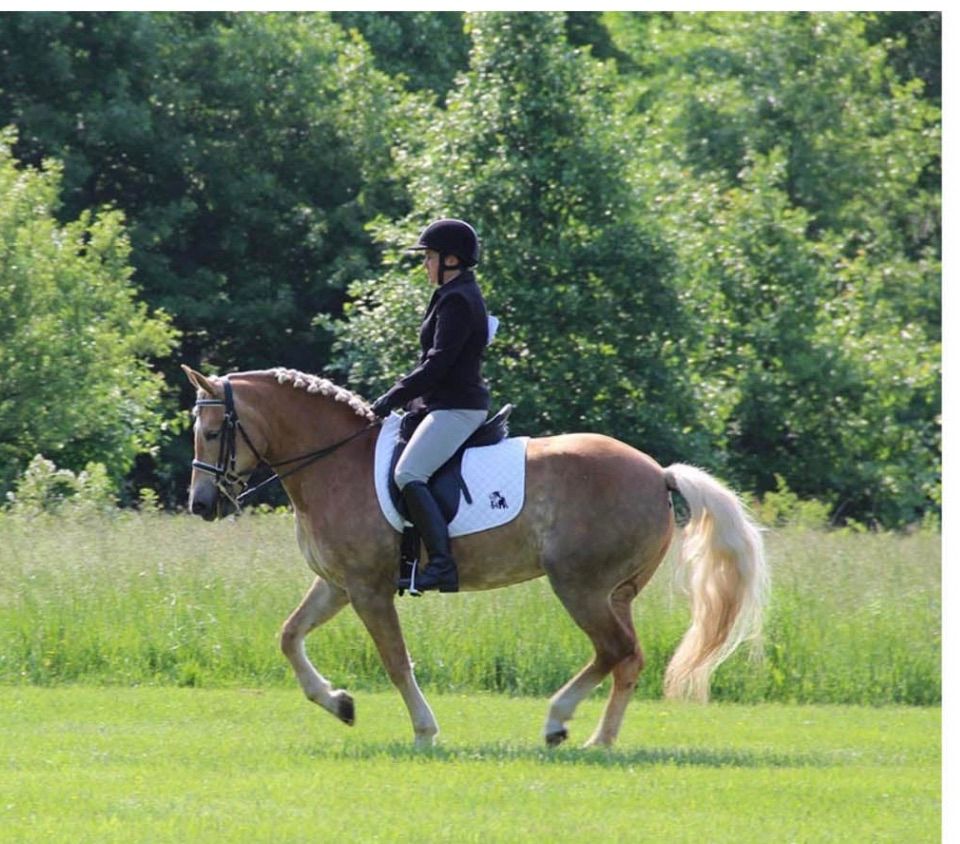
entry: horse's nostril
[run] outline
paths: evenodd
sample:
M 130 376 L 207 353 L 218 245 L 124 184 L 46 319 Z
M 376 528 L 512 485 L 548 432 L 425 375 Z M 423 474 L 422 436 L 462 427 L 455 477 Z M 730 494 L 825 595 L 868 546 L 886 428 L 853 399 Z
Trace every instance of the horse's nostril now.
M 204 501 L 195 499 L 194 500 L 191 505 L 191 512 L 195 515 L 205 515 L 208 511 L 208 505 Z

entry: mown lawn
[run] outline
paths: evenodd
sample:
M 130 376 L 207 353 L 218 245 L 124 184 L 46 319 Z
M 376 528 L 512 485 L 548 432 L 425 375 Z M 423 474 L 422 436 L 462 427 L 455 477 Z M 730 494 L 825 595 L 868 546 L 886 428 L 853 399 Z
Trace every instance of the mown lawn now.
M 397 694 L 380 692 L 359 693 L 357 726 L 347 729 L 291 690 L 62 687 L 0 686 L 0 840 L 14 842 L 88 842 L 485 841 L 667 841 L 713 842 L 860 841 L 920 842 L 940 840 L 940 709 L 935 707 L 858 707 L 767 704 L 697 706 L 638 700 L 630 708 L 617 750 L 542 749 L 539 736 L 546 700 L 495 695 L 430 695 L 443 731 L 436 749 L 419 753 L 412 748 L 406 714 Z M 589 734 L 603 701 L 586 700 L 572 725 L 572 739 L 582 742 Z

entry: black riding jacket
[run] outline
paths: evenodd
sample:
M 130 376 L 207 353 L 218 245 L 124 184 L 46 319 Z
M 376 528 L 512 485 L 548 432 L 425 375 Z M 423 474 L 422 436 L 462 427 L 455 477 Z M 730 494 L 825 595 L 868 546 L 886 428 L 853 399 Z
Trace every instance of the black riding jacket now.
M 465 269 L 458 276 L 436 289 L 427 308 L 420 330 L 421 357 L 418 366 L 400 380 L 386 393 L 391 409 L 402 406 L 417 398 L 422 399 L 428 411 L 440 409 L 489 409 L 490 397 L 488 388 L 481 374 L 481 363 L 488 340 L 488 326 L 486 305 L 473 272 Z

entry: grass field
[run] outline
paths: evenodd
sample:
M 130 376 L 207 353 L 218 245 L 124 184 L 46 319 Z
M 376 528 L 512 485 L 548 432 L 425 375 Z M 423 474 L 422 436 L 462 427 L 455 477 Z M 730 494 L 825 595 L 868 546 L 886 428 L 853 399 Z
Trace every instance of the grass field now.
M 69 682 L 118 685 L 149 684 L 213 687 L 245 685 L 290 687 L 294 680 L 276 645 L 279 628 L 312 579 L 294 543 L 292 517 L 279 514 L 245 516 L 237 521 L 209 524 L 184 516 L 124 514 L 90 520 L 16 519 L 0 513 L 0 682 L 48 685 Z M 901 536 L 787 530 L 769 533 L 766 540 L 774 583 L 762 661 L 751 663 L 745 647 L 719 670 L 712 685 L 718 701 L 936 705 L 941 700 L 940 537 L 929 533 Z M 489 691 L 532 696 L 552 694 L 589 658 L 589 645 L 542 580 L 490 593 L 400 599 L 399 604 L 408 646 L 416 661 L 418 678 L 426 688 L 448 691 Z M 688 601 L 671 589 L 671 565 L 665 564 L 635 603 L 636 624 L 648 662 L 636 694 L 639 699 L 660 699 L 664 667 L 689 623 Z M 354 614 L 347 609 L 307 641 L 319 670 L 337 684 L 351 689 L 386 690 L 388 683 L 372 645 Z
M 442 742 L 431 751 L 413 751 L 402 704 L 394 693 L 359 694 L 357 726 L 348 729 L 289 690 L 58 687 L 0 686 L 0 842 L 141 842 L 446 841 L 467 842 L 564 841 L 749 842 L 923 842 L 940 840 L 940 712 L 939 708 L 713 704 L 707 707 L 638 701 L 630 712 L 617 750 L 542 749 L 537 737 L 545 701 L 499 695 L 435 695 L 432 701 L 443 729 Z M 572 726 L 577 738 L 588 735 L 601 701 L 587 700 Z
M 210 525 L 182 516 L 128 513 L 89 520 L 19 519 L 0 513 L 0 842 L 389 841 L 923 842 L 940 840 L 941 601 L 939 537 L 779 531 L 766 536 L 774 583 L 762 660 L 751 663 L 744 648 L 716 674 L 710 707 L 667 704 L 660 699 L 664 665 L 687 627 L 689 606 L 670 586 L 671 567 L 666 564 L 636 602 L 635 617 L 648 662 L 615 751 L 577 749 L 599 718 L 604 688 L 583 703 L 571 725 L 571 746 L 546 751 L 539 740 L 548 697 L 586 660 L 590 649 L 542 580 L 490 593 L 401 599 L 400 612 L 417 673 L 441 723 L 441 741 L 434 750 L 414 752 L 405 708 L 389 686 L 372 645 L 349 609 L 309 639 L 309 651 L 323 674 L 356 695 L 358 726 L 348 729 L 304 700 L 276 645 L 279 627 L 312 579 L 295 547 L 291 517 L 275 513 Z

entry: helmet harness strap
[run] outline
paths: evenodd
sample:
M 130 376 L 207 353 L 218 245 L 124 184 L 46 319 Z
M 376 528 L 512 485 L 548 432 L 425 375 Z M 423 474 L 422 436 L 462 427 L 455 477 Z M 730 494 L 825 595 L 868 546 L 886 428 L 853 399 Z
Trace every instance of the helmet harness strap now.
M 438 253 L 439 257 L 438 278 L 437 285 L 442 286 L 445 282 L 445 277 L 448 272 L 460 271 L 468 267 L 460 256 L 454 255 L 440 251 Z M 446 260 L 449 255 L 458 259 L 456 264 L 447 265 Z

